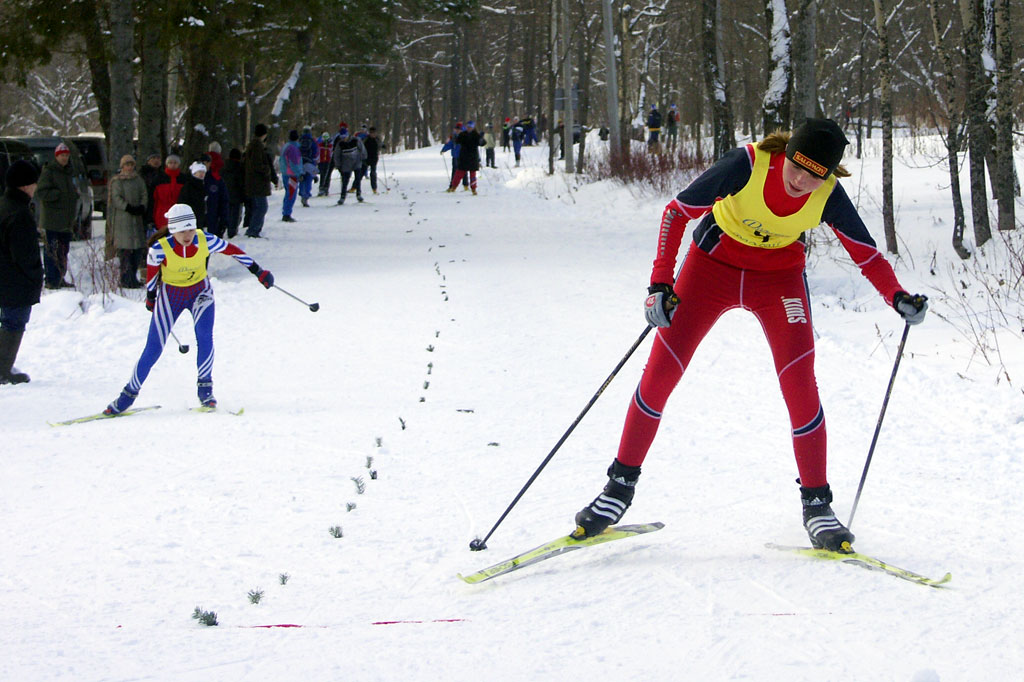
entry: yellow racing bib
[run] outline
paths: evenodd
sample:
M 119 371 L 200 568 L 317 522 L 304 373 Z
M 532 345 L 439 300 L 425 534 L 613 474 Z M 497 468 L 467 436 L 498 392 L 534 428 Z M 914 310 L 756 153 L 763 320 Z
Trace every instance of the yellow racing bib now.
M 764 189 L 769 169 L 771 154 L 754 147 L 754 162 L 749 181 L 740 191 L 715 203 L 712 210 L 717 224 L 724 232 L 737 241 L 751 247 L 771 249 L 783 248 L 796 241 L 804 231 L 817 227 L 821 222 L 824 207 L 836 183 L 835 175 L 830 175 L 818 189 L 811 193 L 803 207 L 794 214 L 787 216 L 777 216 L 767 206 L 764 199 Z
M 199 229 L 196 236 L 197 240 L 197 250 L 195 254 L 189 257 L 179 256 L 173 249 L 169 238 L 165 237 L 158 240 L 164 250 L 165 258 L 161 278 L 165 284 L 182 287 L 191 285 L 204 280 L 207 275 L 206 263 L 210 254 L 205 233 Z

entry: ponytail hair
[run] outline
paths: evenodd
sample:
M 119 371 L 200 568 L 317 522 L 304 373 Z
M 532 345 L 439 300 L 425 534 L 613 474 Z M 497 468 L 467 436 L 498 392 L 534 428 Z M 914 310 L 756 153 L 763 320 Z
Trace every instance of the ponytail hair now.
M 147 247 L 152 247 L 158 240 L 167 236 L 170 234 L 168 227 L 166 225 L 156 230 L 147 240 Z

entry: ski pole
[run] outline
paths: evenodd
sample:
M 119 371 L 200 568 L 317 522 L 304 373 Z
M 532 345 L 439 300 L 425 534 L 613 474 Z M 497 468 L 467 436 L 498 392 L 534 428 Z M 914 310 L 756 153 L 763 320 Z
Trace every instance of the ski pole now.
M 179 353 L 183 354 L 187 354 L 189 350 L 189 346 L 181 344 L 178 338 L 172 330 L 169 331 L 171 335 L 178 344 L 178 349 Z
M 275 284 L 272 287 L 279 290 L 283 293 L 301 303 L 307 306 L 311 312 L 317 312 L 319 309 L 319 304 L 316 302 L 312 303 L 308 303 L 287 291 L 280 287 Z
M 475 538 L 470 544 L 470 548 L 473 552 L 487 549 L 486 542 L 491 536 L 543 470 L 579 423 L 594 404 L 649 333 L 653 327 L 648 325 L 640 335 L 576 418 L 555 445 L 487 534 L 483 539 Z
M 851 526 L 857 508 L 880 431 L 882 423 L 902 356 L 910 327 L 910 323 L 906 322 L 893 368 L 875 429 L 863 471 L 855 497 L 848 522 L 847 529 Z

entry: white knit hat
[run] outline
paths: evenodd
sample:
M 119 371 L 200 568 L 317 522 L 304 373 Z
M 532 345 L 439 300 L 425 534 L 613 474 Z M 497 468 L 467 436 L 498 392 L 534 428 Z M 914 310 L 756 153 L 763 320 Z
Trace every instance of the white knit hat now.
M 189 172 L 194 175 L 198 172 L 203 172 L 204 174 L 208 170 L 205 164 L 198 161 L 191 163 L 189 168 Z
M 168 229 L 171 234 L 193 229 L 197 229 L 196 217 L 191 207 L 185 204 L 174 204 L 170 208 L 164 215 L 168 221 Z

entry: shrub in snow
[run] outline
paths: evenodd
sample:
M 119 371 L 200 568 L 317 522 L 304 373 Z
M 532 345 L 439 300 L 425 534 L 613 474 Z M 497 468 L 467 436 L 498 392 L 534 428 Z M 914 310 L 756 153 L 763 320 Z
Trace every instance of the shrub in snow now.
M 207 626 L 218 626 L 217 615 L 215 612 L 202 610 L 201 607 L 197 606 L 192 614 L 192 618 Z

